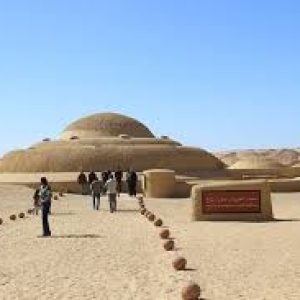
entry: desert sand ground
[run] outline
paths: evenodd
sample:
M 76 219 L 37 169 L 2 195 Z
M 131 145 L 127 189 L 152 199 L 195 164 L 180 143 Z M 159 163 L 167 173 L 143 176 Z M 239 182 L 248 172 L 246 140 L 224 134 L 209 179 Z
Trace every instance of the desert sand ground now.
M 112 216 L 108 211 L 107 199 L 103 196 L 101 212 L 91 211 L 90 197 L 67 195 L 54 203 L 53 214 L 50 219 L 53 237 L 44 239 L 37 236 L 41 234 L 41 224 L 40 217 L 28 216 L 25 220 L 9 221 L 9 214 L 27 210 L 31 205 L 32 190 L 21 187 L 0 185 L 0 216 L 5 222 L 0 228 L 0 299 L 142 299 L 180 299 L 180 291 L 185 282 L 191 279 L 199 283 L 203 290 L 203 298 L 208 300 L 263 299 L 300 299 L 300 194 L 273 194 L 274 213 L 278 221 L 266 223 L 226 222 L 190 222 L 191 201 L 187 199 L 146 199 L 146 206 L 161 217 L 170 229 L 175 240 L 177 248 L 175 252 L 169 253 L 162 250 L 162 243 L 158 237 L 159 230 L 139 214 L 137 202 L 123 194 L 119 203 L 120 211 Z M 184 255 L 188 261 L 188 271 L 176 272 L 172 269 L 171 261 L 177 255 Z
M 148 207 L 163 217 L 165 221 L 170 227 L 183 255 L 188 259 L 189 267 L 195 269 L 191 277 L 200 284 L 204 291 L 203 295 L 205 299 L 226 300 L 244 299 L 263 300 L 283 300 L 300 299 L 300 193 L 292 194 L 273 194 L 272 198 L 274 214 L 278 221 L 261 223 L 241 222 L 190 222 L 189 218 L 191 206 L 190 200 L 173 200 L 147 201 Z
M 120 211 L 116 214 L 111 215 L 108 211 L 107 198 L 103 198 L 102 208 L 100 212 L 91 211 L 90 197 L 68 195 L 57 201 L 53 201 L 53 215 L 50 220 L 53 238 L 37 238 L 41 233 L 41 222 L 40 217 L 30 216 L 25 219 L 12 222 L 8 218 L 11 213 L 17 213 L 31 205 L 32 190 L 26 188 L 7 186 L 0 186 L 0 214 L 5 222 L 0 228 L 0 299 L 154 299 L 179 299 L 182 282 L 186 280 L 188 274 L 182 273 L 175 273 L 170 265 L 171 253 L 165 253 L 158 237 L 158 230 L 152 226 L 139 214 L 137 200 L 130 200 L 124 195 L 119 204 Z

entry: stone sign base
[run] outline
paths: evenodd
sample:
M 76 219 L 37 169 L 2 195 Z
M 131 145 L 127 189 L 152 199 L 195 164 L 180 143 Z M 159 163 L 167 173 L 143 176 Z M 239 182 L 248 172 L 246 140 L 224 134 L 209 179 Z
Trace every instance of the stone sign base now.
M 216 183 L 211 183 L 195 186 L 192 191 L 193 209 L 193 220 L 198 221 L 264 221 L 273 219 L 270 188 L 269 184 L 264 180 L 254 181 L 240 181 Z

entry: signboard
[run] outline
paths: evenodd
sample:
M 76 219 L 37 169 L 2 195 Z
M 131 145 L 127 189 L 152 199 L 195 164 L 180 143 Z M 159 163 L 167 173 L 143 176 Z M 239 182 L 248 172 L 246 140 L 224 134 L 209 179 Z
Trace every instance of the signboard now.
M 202 191 L 202 208 L 203 214 L 241 213 L 261 213 L 261 194 L 259 190 L 251 190 L 247 191 L 243 190 L 212 190 L 210 191 Z

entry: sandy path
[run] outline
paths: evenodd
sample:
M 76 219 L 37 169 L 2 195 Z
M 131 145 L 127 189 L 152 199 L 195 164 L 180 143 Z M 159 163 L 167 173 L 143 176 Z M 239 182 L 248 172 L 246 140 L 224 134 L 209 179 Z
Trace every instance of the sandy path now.
M 124 197 L 119 206 L 121 211 L 117 214 L 111 215 L 108 211 L 107 200 L 103 197 L 102 211 L 98 213 L 91 210 L 86 197 L 69 195 L 54 203 L 54 213 L 50 220 L 53 237 L 49 239 L 37 238 L 41 231 L 40 217 L 31 216 L 25 219 L 14 222 L 8 221 L 0 227 L 0 299 L 147 299 L 180 299 L 180 291 L 184 281 L 189 278 L 189 274 L 185 272 L 176 272 L 172 270 L 171 259 L 174 254 L 163 252 L 158 235 L 158 230 L 137 213 L 137 202 Z M 32 191 L 22 187 L 23 200 L 17 202 L 21 207 L 28 203 Z M 12 207 L 7 208 L 7 201 L 11 197 L 7 196 L 6 201 L 0 200 L 0 214 L 8 213 Z M 0 191 L 1 196 L 7 193 L 1 186 Z
M 191 201 L 187 199 L 183 200 L 174 199 L 158 200 L 148 200 L 146 205 L 164 219 L 170 227 L 182 252 L 188 260 L 189 267 L 197 269 L 192 274 L 192 278 L 199 283 L 204 290 L 203 295 L 205 299 L 218 300 L 234 300 L 238 299 L 257 300 L 300 300 L 300 194 L 278 194 L 273 196 L 273 203 L 275 216 L 284 220 L 278 222 L 262 223 L 232 222 L 190 222 Z
M 160 200 L 146 199 L 147 206 L 160 216 L 171 229 L 180 253 L 188 259 L 188 267 L 195 271 L 175 273 L 170 265 L 175 253 L 163 252 L 158 235 L 158 230 L 137 213 L 137 202 L 123 196 L 119 206 L 121 210 L 117 215 L 112 215 L 108 212 L 107 199 L 104 199 L 101 213 L 91 211 L 87 197 L 69 195 L 54 204 L 54 214 L 51 218 L 51 224 L 54 237 L 50 239 L 42 239 L 37 237 L 41 232 L 40 217 L 31 217 L 13 222 L 6 220 L 10 213 L 16 213 L 25 209 L 31 204 L 32 190 L 25 188 L 6 186 L 0 186 L 0 217 L 5 217 L 5 224 L 0 227 L 0 299 L 150 299 L 180 299 L 180 291 L 184 282 L 191 278 L 200 284 L 203 290 L 203 297 L 208 300 L 300 300 L 300 194 L 273 194 L 274 215 L 282 221 L 265 223 L 229 222 L 190 222 L 191 201 L 187 199 L 164 199 Z

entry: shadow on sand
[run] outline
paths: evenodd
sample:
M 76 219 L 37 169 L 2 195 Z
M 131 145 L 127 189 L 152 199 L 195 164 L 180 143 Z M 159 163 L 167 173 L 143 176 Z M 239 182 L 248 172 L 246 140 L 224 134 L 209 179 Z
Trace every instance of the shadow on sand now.
M 279 219 L 281 218 L 276 218 L 272 221 L 270 222 L 300 222 L 300 218 L 289 218 L 283 219 L 285 218 Z
M 56 213 L 51 213 L 52 216 L 64 216 L 75 215 L 75 213 L 73 212 L 54 212 Z
M 198 270 L 194 268 L 187 268 L 182 271 L 189 272 L 195 272 Z
M 288 222 L 300 222 L 300 218 L 275 218 L 271 220 L 226 220 L 208 221 L 203 221 L 206 222 L 223 223 L 243 223 L 256 224 L 271 223 Z
M 50 237 L 48 238 L 55 239 L 97 239 L 104 238 L 99 235 L 93 234 L 68 234 L 66 235 L 53 235 Z M 40 235 L 39 237 L 41 237 Z
M 132 213 L 135 212 L 133 213 L 141 212 L 137 209 L 119 209 L 118 208 L 117 213 L 119 212 L 122 213 Z

